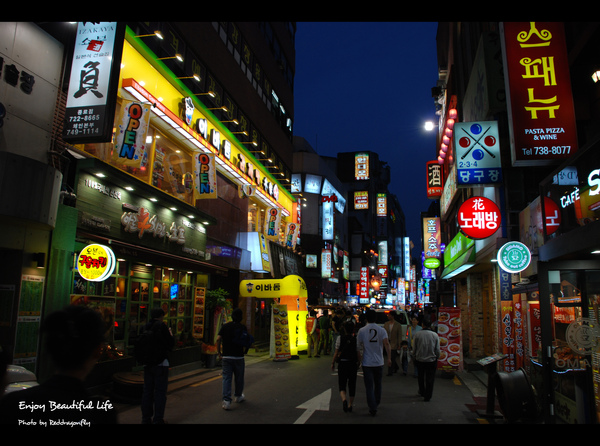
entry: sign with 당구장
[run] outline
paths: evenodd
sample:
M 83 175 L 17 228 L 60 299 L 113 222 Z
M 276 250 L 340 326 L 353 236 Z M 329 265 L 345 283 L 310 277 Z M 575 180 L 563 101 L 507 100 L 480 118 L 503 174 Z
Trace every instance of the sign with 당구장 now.
M 456 152 L 457 184 L 490 184 L 501 183 L 502 175 L 498 126 L 497 121 L 486 121 L 484 122 L 470 122 L 456 123 L 454 127 L 455 148 Z

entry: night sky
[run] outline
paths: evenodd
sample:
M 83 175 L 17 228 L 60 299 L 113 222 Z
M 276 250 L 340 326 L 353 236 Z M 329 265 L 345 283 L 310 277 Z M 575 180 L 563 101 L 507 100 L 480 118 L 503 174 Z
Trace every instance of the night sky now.
M 435 132 L 425 132 L 424 121 L 438 122 L 430 89 L 437 84 L 436 22 L 297 22 L 296 47 L 294 134 L 305 138 L 321 156 L 336 156 L 338 152 L 368 150 L 378 153 L 381 160 L 388 163 L 391 169 L 390 192 L 397 196 L 406 218 L 408 235 L 418 249 L 413 250 L 413 255 L 421 250 L 421 226 L 420 213 L 426 211 L 431 203 L 426 194 L 426 162 L 437 158 L 435 143 Z

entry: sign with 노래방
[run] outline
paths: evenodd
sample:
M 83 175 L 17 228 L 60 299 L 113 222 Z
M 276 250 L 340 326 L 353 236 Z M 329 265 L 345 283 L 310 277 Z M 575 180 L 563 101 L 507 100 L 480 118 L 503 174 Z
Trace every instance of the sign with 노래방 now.
M 469 237 L 475 239 L 483 239 L 491 236 L 499 229 L 501 220 L 501 214 L 497 205 L 491 200 L 484 197 L 472 197 L 464 201 L 458 212 L 458 222 L 461 230 Z

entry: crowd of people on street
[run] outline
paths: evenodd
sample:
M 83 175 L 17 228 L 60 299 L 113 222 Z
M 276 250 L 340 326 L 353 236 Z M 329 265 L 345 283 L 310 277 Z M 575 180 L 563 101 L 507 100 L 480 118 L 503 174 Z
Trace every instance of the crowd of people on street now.
M 351 412 L 355 395 L 358 370 L 362 369 L 368 407 L 370 415 L 376 415 L 381 398 L 384 367 L 387 366 L 387 377 L 402 371 L 403 375 L 407 375 L 409 362 L 413 362 L 413 376 L 417 378 L 418 392 L 426 402 L 431 400 L 440 347 L 439 338 L 435 330 L 435 310 L 431 309 L 426 312 L 408 309 L 409 326 L 405 329 L 396 318 L 395 311 L 386 312 L 387 320 L 382 326 L 376 323 L 376 312 L 372 309 L 361 309 L 355 310 L 339 307 L 330 312 L 325 310 L 318 318 L 315 310 L 311 310 L 306 322 L 308 348 L 307 357 L 320 357 L 321 353 L 333 355 L 331 369 L 338 371 L 338 386 L 344 412 Z
M 407 311 L 410 323 L 406 330 L 396 319 L 393 310 L 387 313 L 388 320 L 382 325 L 376 323 L 376 311 L 338 307 L 318 315 L 314 309 L 310 311 L 306 321 L 308 358 L 332 355 L 331 370 L 337 370 L 339 391 L 344 412 L 352 412 L 355 395 L 358 370 L 362 370 L 368 408 L 371 415 L 376 415 L 382 394 L 384 369 L 387 365 L 387 377 L 400 372 L 408 375 L 408 363 L 413 362 L 414 376 L 418 378 L 418 392 L 428 402 L 432 396 L 437 359 L 440 353 L 439 339 L 434 327 L 435 312 Z M 101 424 L 117 422 L 116 411 L 110 402 L 90 395 L 83 386 L 83 382 L 95 365 L 102 349 L 107 328 L 99 313 L 83 306 L 71 306 L 51 314 L 43 322 L 42 329 L 48 350 L 56 367 L 56 374 L 41 385 L 0 398 L 0 420 L 4 423 L 20 424 L 27 422 L 20 407 L 25 399 L 31 406 L 29 410 L 50 414 L 44 410 L 48 401 L 57 401 L 64 407 L 61 422 L 71 425 L 79 423 Z M 174 344 L 173 335 L 165 323 L 163 309 L 154 309 L 144 331 L 153 332 L 154 350 L 160 354 L 144 364 L 144 382 L 141 409 L 141 424 L 163 424 L 167 395 L 169 360 L 169 353 Z M 244 402 L 244 356 L 249 349 L 238 341 L 239 333 L 248 332 L 242 321 L 242 311 L 238 308 L 233 310 L 230 321 L 222 326 L 217 336 L 217 350 L 222 362 L 222 407 L 228 411 L 232 401 Z M 80 415 L 88 407 L 71 407 L 73 401 L 88 402 L 95 410 L 85 411 L 85 418 Z M 52 423 L 52 418 L 36 417 L 38 423 Z

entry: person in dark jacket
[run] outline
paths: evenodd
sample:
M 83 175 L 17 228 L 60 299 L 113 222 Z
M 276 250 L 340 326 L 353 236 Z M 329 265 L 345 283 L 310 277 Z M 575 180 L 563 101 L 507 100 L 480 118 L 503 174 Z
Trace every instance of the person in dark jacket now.
M 141 406 L 142 418 L 142 424 L 165 424 L 164 418 L 167 396 L 169 363 L 168 356 L 174 345 L 175 341 L 170 328 L 164 322 L 164 311 L 160 308 L 156 308 L 151 311 L 151 319 L 145 327 L 145 330 L 151 330 L 156 332 L 156 349 L 161 352 L 157 364 L 144 365 L 144 382 Z
M 240 403 L 244 401 L 245 397 L 243 393 L 244 387 L 244 383 L 245 363 L 244 356 L 248 349 L 233 341 L 236 334 L 236 330 L 248 330 L 241 322 L 243 315 L 241 308 L 237 308 L 232 311 L 232 320 L 222 326 L 218 334 L 217 341 L 217 351 L 222 360 L 222 408 L 229 411 L 232 400 L 232 380 L 234 380 L 235 386 L 235 391 L 234 395 L 236 402 Z
M 107 325 L 99 312 L 85 306 L 71 305 L 62 310 L 51 313 L 44 319 L 40 327 L 40 331 L 55 369 L 54 375 L 40 385 L 10 393 L 0 398 L 0 423 L 24 426 L 49 427 L 56 426 L 79 427 L 88 427 L 100 424 L 117 424 L 117 412 L 110 401 L 91 394 L 84 385 L 84 380 L 94 368 L 104 348 Z
M 337 338 L 334 355 L 332 360 L 331 369 L 334 370 L 336 362 L 338 362 L 338 386 L 343 406 L 344 412 L 352 412 L 352 408 L 356 390 L 357 373 L 360 366 L 360 362 L 354 330 L 354 323 L 350 321 L 345 321 L 343 334 Z

